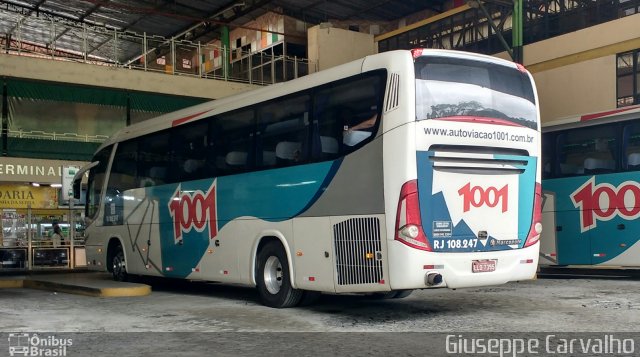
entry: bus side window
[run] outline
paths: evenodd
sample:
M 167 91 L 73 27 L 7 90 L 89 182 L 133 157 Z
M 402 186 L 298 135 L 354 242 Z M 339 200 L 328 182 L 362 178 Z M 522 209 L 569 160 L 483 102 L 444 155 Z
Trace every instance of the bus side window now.
M 175 182 L 195 180 L 213 176 L 215 170 L 209 163 L 207 159 L 210 151 L 208 136 L 208 121 L 199 121 L 179 126 L 172 134 L 172 169 L 175 176 L 176 174 Z
M 118 192 L 122 192 L 134 188 L 138 187 L 137 176 L 137 163 L 138 159 L 137 146 L 138 148 L 137 141 L 125 141 L 119 143 L 117 147 L 109 178 L 108 189 L 112 189 Z
M 616 125 L 607 124 L 577 129 L 563 132 L 558 135 L 558 147 L 560 158 L 559 162 L 560 176 L 568 176 L 588 174 L 596 174 L 607 173 L 616 171 L 619 166 L 617 162 L 618 155 L 616 129 Z
M 557 136 L 558 161 L 557 159 L 558 176 L 562 177 L 565 176 L 572 176 L 582 174 L 584 173 L 584 156 L 581 142 L 575 142 L 568 133 L 562 133 Z
M 138 148 L 138 177 L 138 187 L 149 187 L 157 185 L 161 185 L 169 182 L 169 150 L 169 132 L 165 131 L 148 135 L 140 138 Z
M 138 144 L 138 139 L 132 139 L 134 140 L 124 141 L 117 144 L 116 150 L 110 172 L 107 187 L 105 194 L 103 222 L 104 226 L 111 225 L 120 225 L 124 224 L 124 210 L 126 191 L 138 187 L 138 154 L 137 150 Z
M 259 118 L 258 125 L 256 167 L 261 168 L 279 167 L 298 164 L 306 162 L 308 158 L 309 116 L 310 98 L 308 94 L 304 94 L 269 103 L 264 104 L 259 107 Z
M 222 114 L 214 118 L 216 125 L 216 130 L 212 130 L 213 140 L 216 148 L 212 154 L 216 156 L 215 161 L 218 176 L 245 172 L 252 169 L 255 161 L 255 117 L 253 108 L 249 108 Z
M 542 158 L 541 156 L 542 178 L 544 179 L 552 177 L 554 173 L 554 156 L 555 148 L 552 143 L 554 142 L 554 133 L 547 133 L 542 136 Z
M 628 155 L 627 164 L 627 168 L 630 170 L 636 170 L 640 169 L 640 153 L 635 152 Z
M 319 91 L 315 97 L 314 114 L 314 129 L 312 137 L 312 156 L 318 160 L 330 160 L 355 150 L 375 137 L 380 124 L 382 98 L 384 93 L 384 77 L 381 73 L 365 74 L 360 78 L 346 80 L 342 83 Z
M 623 163 L 623 167 L 624 169 L 633 171 L 640 170 L 640 124 L 634 123 L 625 126 L 623 130 L 623 148 L 622 154 L 624 162 Z
M 106 176 L 106 172 L 113 146 L 111 145 L 98 152 L 91 161 L 99 161 L 98 165 L 90 170 L 87 188 L 87 193 L 86 198 L 87 200 L 85 213 L 87 217 L 92 219 L 96 217 L 101 203 L 101 196 L 104 180 Z

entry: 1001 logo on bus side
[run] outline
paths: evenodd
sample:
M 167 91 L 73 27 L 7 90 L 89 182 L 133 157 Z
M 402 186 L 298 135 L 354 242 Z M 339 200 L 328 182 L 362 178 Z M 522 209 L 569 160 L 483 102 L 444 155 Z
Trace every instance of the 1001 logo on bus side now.
M 570 197 L 575 207 L 580 210 L 581 232 L 585 232 L 596 227 L 598 221 L 608 221 L 618 216 L 626 220 L 631 220 L 640 217 L 640 187 L 638 183 L 634 181 L 625 181 L 616 187 L 608 183 L 595 184 L 595 177 L 592 177 L 570 195 Z
M 216 181 L 214 181 L 208 190 L 206 194 L 200 190 L 192 191 L 182 191 L 179 184 L 168 205 L 173 221 L 174 235 L 175 243 L 182 241 L 182 233 L 187 233 L 194 229 L 198 232 L 203 232 L 208 225 L 209 231 L 209 238 L 214 239 L 217 234 L 216 195 Z

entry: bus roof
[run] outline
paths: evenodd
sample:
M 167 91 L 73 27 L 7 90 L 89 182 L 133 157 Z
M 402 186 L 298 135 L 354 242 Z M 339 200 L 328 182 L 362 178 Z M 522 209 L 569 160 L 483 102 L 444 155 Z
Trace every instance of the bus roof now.
M 104 142 L 98 150 L 111 144 L 165 129 L 185 123 L 208 117 L 220 113 L 229 111 L 265 101 L 343 78 L 361 73 L 361 69 L 365 58 L 354 61 L 319 72 L 286 82 L 275 84 L 196 105 L 173 112 L 167 113 L 121 129 Z M 407 57 L 409 51 L 404 51 Z
M 422 49 L 421 56 L 427 56 L 448 57 L 478 61 L 487 62 L 501 65 L 518 69 L 518 65 L 514 62 L 508 60 L 493 56 L 471 52 L 460 51 L 456 50 L 438 49 Z
M 595 125 L 605 123 L 628 120 L 636 118 L 640 118 L 640 105 L 634 105 L 601 112 L 590 113 L 574 116 L 570 116 L 544 123 L 542 124 L 543 132 L 561 130 L 573 127 Z
M 286 82 L 275 84 L 216 100 L 203 103 L 159 116 L 121 129 L 104 142 L 98 149 L 98 151 L 111 144 L 162 130 L 185 123 L 208 117 L 217 114 L 233 110 L 317 86 L 361 73 L 368 58 L 373 57 L 389 57 L 389 61 L 399 60 L 401 57 L 412 56 L 411 50 L 395 50 L 372 55 Z M 453 50 L 424 49 L 421 56 L 436 56 L 462 58 L 516 67 L 515 63 L 495 57 L 479 54 Z

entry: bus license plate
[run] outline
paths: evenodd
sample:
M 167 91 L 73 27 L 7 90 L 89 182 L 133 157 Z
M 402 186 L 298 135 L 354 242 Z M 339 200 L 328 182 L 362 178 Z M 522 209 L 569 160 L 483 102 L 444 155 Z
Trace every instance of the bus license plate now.
M 496 260 L 476 260 L 472 261 L 472 272 L 474 273 L 491 272 L 495 271 L 496 267 Z

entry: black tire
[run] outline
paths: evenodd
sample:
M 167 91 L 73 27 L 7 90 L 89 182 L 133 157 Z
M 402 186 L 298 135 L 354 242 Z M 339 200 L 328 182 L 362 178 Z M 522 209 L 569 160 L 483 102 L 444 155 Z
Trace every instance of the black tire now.
M 285 308 L 297 306 L 303 296 L 303 290 L 296 289 L 292 288 L 288 263 L 286 252 L 279 242 L 273 241 L 268 243 L 258 252 L 256 268 L 256 278 L 257 286 L 261 302 L 265 305 L 276 308 Z
M 371 299 L 378 300 L 383 300 L 392 299 L 396 297 L 397 293 L 397 291 L 391 291 L 387 292 L 383 292 L 373 293 L 367 296 L 371 298 Z
M 123 282 L 128 281 L 129 277 L 126 269 L 126 265 L 124 253 L 122 246 L 118 245 L 115 249 L 112 259 L 111 263 L 113 279 L 117 281 Z
M 320 299 L 322 294 L 320 292 L 314 291 L 307 291 L 305 290 L 298 306 L 309 306 L 314 304 Z
M 374 299 L 384 300 L 389 299 L 399 299 L 404 298 L 410 295 L 410 294 L 414 291 L 410 289 L 408 290 L 393 290 L 388 292 L 380 293 L 374 293 L 370 295 L 369 296 Z
M 410 290 L 399 290 L 397 291 L 395 296 L 393 296 L 393 299 L 401 299 L 407 297 L 412 294 L 413 290 L 409 289 Z

